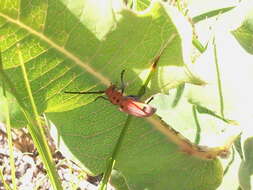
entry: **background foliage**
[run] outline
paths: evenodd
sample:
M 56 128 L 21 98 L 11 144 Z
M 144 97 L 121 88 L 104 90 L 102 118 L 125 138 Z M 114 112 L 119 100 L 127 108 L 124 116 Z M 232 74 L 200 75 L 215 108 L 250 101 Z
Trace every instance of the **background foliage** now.
M 21 97 L 26 109 L 32 111 L 22 74 L 17 49 L 21 51 L 38 112 L 45 115 L 56 127 L 52 137 L 59 140 L 62 152 L 81 164 L 89 174 L 97 175 L 104 172 L 107 160 L 111 155 L 126 120 L 126 114 L 118 111 L 116 107 L 103 100 L 94 101 L 96 95 L 74 95 L 64 94 L 64 91 L 92 91 L 104 89 L 111 83 L 119 83 L 120 72 L 125 68 L 127 84 L 126 94 L 136 94 L 146 78 L 151 62 L 161 49 L 166 46 L 143 100 L 155 94 L 152 105 L 158 108 L 157 114 L 171 126 L 193 142 L 194 142 L 198 133 L 201 145 L 210 146 L 220 146 L 230 137 L 242 131 L 242 143 L 252 135 L 250 128 L 252 114 L 249 109 L 252 105 L 252 84 L 252 42 L 252 4 L 248 1 L 196 1 L 182 2 L 173 6 L 161 1 L 137 1 L 126 5 L 120 1 L 107 0 L 63 1 L 59 0 L 37 1 L 22 0 L 16 1 L 0 0 L 0 43 L 5 73 L 9 76 L 19 97 Z M 185 153 L 174 141 L 156 129 L 148 120 L 134 117 L 130 124 L 113 172 L 112 183 L 119 189 L 161 189 L 192 190 L 237 189 L 240 183 L 244 190 L 250 189 L 251 164 L 250 151 L 250 137 L 244 145 L 245 158 L 242 162 L 239 170 L 240 157 L 236 154 L 232 167 L 223 178 L 223 170 L 231 158 L 222 162 L 217 158 L 210 160 L 201 159 Z M 27 123 L 14 98 L 17 94 L 8 95 L 11 114 L 11 123 L 13 127 L 24 127 Z M 200 129 L 197 128 L 193 110 L 194 105 L 200 105 L 215 112 L 220 117 L 237 121 L 241 125 L 235 126 L 209 114 L 197 114 Z M 235 7 L 226 13 L 195 23 L 190 19 L 209 11 L 231 6 Z M 200 42 L 208 48 L 202 53 L 193 48 L 192 41 L 196 34 Z M 185 87 L 177 105 L 174 105 L 177 89 Z M 239 181 L 235 175 L 239 171 Z

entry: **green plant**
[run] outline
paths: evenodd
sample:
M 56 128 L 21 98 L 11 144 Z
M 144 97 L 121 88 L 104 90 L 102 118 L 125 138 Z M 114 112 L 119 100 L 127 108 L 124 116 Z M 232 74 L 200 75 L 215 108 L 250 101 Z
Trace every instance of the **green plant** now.
M 194 17 L 187 12 L 188 5 L 179 0 L 173 7 L 166 2 L 156 1 L 150 2 L 146 0 L 134 1 L 105 0 L 101 1 L 89 0 L 68 2 L 59 0 L 37 1 L 16 1 L 0 0 L 0 41 L 2 60 L 1 76 L 6 88 L 16 99 L 16 103 L 10 103 L 10 124 L 18 128 L 27 125 L 44 160 L 54 188 L 58 190 L 60 186 L 43 132 L 39 115 L 44 114 L 56 127 L 61 144 L 59 148 L 66 147 L 64 154 L 79 162 L 91 176 L 105 173 L 100 189 L 105 189 L 110 176 L 112 184 L 118 189 L 137 189 L 214 190 L 220 186 L 223 178 L 223 168 L 228 164 L 220 161 L 217 156 L 226 157 L 232 144 L 241 132 L 241 126 L 248 129 L 244 124 L 250 121 L 251 117 L 245 108 L 252 105 L 250 98 L 250 61 L 231 65 L 224 55 L 223 39 L 230 30 L 229 25 L 218 31 L 218 26 L 224 24 L 221 19 L 228 14 L 232 14 L 242 7 L 241 4 L 203 11 Z M 146 91 L 141 100 L 154 96 L 153 106 L 157 107 L 157 114 L 147 119 L 127 116 L 108 102 L 101 100 L 94 101 L 97 95 L 76 95 L 64 94 L 64 91 L 87 91 L 103 90 L 112 83 L 119 83 L 119 74 L 125 68 L 128 85 L 125 94 L 136 95 L 141 88 L 146 85 Z M 213 19 L 212 27 L 205 43 L 198 40 L 197 28 Z M 250 48 L 239 28 L 232 32 L 245 49 L 251 53 Z M 152 61 L 166 44 L 165 49 L 152 76 L 148 77 Z M 219 143 L 213 148 L 208 147 L 220 136 L 227 141 Z M 252 37 L 251 28 L 242 26 L 248 38 Z M 248 182 L 242 177 L 242 188 L 248 189 Z M 215 135 L 209 142 L 204 143 L 211 135 Z M 120 143 L 120 147 L 114 155 L 115 147 Z M 229 131 L 228 136 L 222 136 L 224 131 Z M 124 140 L 118 140 L 123 131 Z M 248 171 L 246 180 L 252 174 Z M 250 165 L 248 160 L 243 168 Z M 206 145 L 206 147 L 197 145 L 197 143 Z M 238 183 L 231 188 L 237 188 Z M 253 19 L 249 18 L 248 24 Z M 194 53 L 193 43 L 196 49 Z

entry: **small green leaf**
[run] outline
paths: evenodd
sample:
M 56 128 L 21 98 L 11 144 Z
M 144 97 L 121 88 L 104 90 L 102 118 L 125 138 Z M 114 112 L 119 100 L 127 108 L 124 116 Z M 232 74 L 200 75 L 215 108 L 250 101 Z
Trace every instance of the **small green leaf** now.
M 239 179 L 240 185 L 243 189 L 244 190 L 251 190 L 252 185 L 253 183 L 252 179 L 253 171 L 253 152 L 252 154 L 253 146 L 253 137 L 249 137 L 244 143 L 244 155 L 245 160 L 242 161 L 240 166 L 239 173 Z
M 240 134 L 234 143 L 235 148 L 239 155 L 242 161 L 244 159 L 241 143 L 241 136 Z
M 201 114 L 206 114 L 211 115 L 217 118 L 222 120 L 227 123 L 233 125 L 238 125 L 238 122 L 234 120 L 227 119 L 217 114 L 216 113 L 216 112 L 205 107 L 198 104 L 199 103 L 193 103 L 190 99 L 189 102 L 190 102 L 195 105 L 196 105 L 196 107 L 197 111 Z
M 253 54 L 253 42 L 252 44 L 253 38 L 253 8 L 251 8 L 248 13 L 248 14 L 245 19 L 243 23 L 240 27 L 233 31 L 232 32 L 232 33 L 237 40 L 240 44 L 248 53 Z

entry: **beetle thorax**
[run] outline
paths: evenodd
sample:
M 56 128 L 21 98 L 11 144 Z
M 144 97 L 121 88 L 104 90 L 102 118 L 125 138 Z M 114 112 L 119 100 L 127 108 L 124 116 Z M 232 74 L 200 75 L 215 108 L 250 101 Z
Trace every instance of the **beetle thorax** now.
M 122 92 L 121 92 L 117 90 L 115 85 L 112 85 L 108 87 L 105 91 L 106 96 L 107 96 L 111 103 L 116 105 L 120 105 L 123 100 L 123 96 Z

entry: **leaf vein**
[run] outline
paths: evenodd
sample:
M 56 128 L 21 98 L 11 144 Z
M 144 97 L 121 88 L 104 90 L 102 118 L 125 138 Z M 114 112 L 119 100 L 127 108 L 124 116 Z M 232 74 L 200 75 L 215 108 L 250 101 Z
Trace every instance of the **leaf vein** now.
M 0 17 L 1 17 L 9 21 L 10 22 L 15 24 L 22 28 L 23 28 L 32 34 L 36 36 L 40 39 L 44 41 L 51 46 L 60 52 L 78 65 L 84 69 L 95 77 L 105 85 L 109 86 L 110 84 L 110 80 L 106 77 L 100 73 L 90 66 L 88 62 L 85 62 L 83 61 L 72 53 L 65 49 L 61 46 L 57 44 L 49 38 L 43 34 L 26 25 L 18 20 L 16 20 L 2 13 L 0 13 Z

